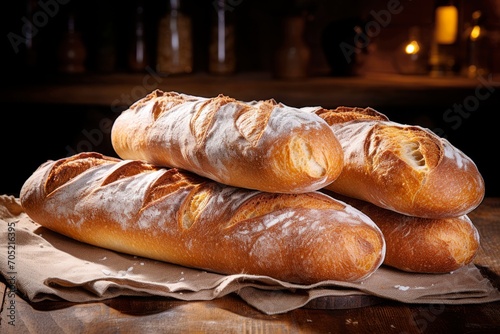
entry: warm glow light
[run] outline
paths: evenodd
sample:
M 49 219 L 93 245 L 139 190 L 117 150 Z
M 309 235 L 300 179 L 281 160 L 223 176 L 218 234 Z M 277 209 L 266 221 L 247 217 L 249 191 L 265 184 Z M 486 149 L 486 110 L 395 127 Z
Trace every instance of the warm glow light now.
M 436 42 L 440 44 L 452 44 L 456 41 L 458 26 L 458 9 L 454 6 L 443 6 L 436 9 L 435 34 Z
M 477 40 L 477 39 L 480 35 L 481 34 L 481 30 L 480 26 L 476 25 L 472 28 L 470 35 L 470 39 L 473 41 Z
M 405 48 L 405 52 L 408 54 L 416 54 L 419 52 L 420 48 L 420 47 L 417 41 L 411 41 L 411 42 L 407 44 Z

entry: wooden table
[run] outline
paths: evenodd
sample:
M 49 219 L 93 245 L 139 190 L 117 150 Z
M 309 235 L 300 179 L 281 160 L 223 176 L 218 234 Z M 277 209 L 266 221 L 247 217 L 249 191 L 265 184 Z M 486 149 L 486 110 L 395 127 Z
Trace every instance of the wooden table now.
M 230 295 L 211 301 L 201 301 L 187 302 L 165 298 L 155 298 L 123 297 L 105 301 L 79 304 L 67 302 L 48 302 L 30 303 L 18 296 L 12 297 L 8 295 L 11 291 L 6 288 L 6 281 L 2 278 L 0 284 L 3 306 L 0 312 L 1 320 L 0 333 L 161 333 L 355 333 L 500 333 L 500 301 L 491 303 L 468 305 L 411 305 L 390 301 L 381 300 L 368 306 L 343 309 L 321 309 L 307 307 L 276 315 L 266 315 L 256 310 L 234 295 Z M 482 248 L 474 262 L 496 287 L 500 287 L 500 198 L 486 198 L 480 206 L 469 215 L 480 232 Z M 11 319 L 15 319 L 15 328 L 7 323 Z

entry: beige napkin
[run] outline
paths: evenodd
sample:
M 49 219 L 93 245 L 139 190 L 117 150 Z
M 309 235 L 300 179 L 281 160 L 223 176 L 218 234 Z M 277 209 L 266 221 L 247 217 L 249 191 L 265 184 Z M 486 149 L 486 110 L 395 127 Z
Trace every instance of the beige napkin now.
M 278 314 L 302 307 L 318 298 L 354 296 L 374 296 L 406 303 L 424 303 L 457 304 L 482 303 L 500 300 L 500 294 L 473 264 L 449 274 L 437 275 L 409 274 L 383 266 L 365 281 L 352 283 L 333 281 L 326 281 L 311 285 L 292 284 L 264 276 L 246 275 L 223 275 L 115 252 L 78 242 L 42 227 L 30 220 L 20 207 L 18 199 L 10 196 L 0 196 L 0 272 L 6 279 L 10 289 L 15 289 L 26 298 L 33 302 L 45 300 L 65 300 L 73 302 L 85 302 L 102 300 L 119 296 L 163 296 L 183 300 L 209 300 L 235 292 L 249 304 L 266 314 Z

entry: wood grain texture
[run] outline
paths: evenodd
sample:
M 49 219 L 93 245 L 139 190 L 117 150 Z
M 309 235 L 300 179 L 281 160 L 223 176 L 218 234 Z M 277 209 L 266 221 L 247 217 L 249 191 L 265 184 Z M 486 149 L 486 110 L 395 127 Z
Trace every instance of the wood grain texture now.
M 405 305 L 388 301 L 367 307 L 349 309 L 329 310 L 302 308 L 283 314 L 267 316 L 249 306 L 233 294 L 213 301 L 186 302 L 163 298 L 118 298 L 98 303 L 77 304 L 64 302 L 43 302 L 31 305 L 18 296 L 16 298 L 16 328 L 6 325 L 3 310 L 1 327 L 3 333 L 153 333 L 168 331 L 170 333 L 326 333 L 387 333 L 391 332 L 400 333 L 446 332 L 461 333 L 469 332 L 492 333 L 500 329 L 500 302 L 476 305 Z

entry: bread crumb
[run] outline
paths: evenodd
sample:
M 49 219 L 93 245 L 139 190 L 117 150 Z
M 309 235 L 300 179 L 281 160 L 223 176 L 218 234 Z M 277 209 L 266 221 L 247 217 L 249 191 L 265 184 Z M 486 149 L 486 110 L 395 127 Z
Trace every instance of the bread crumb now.
M 394 288 L 396 288 L 402 291 L 406 291 L 410 289 L 410 287 L 409 286 L 395 285 Z
M 111 273 L 109 270 L 103 269 L 101 270 L 105 275 L 109 276 Z

